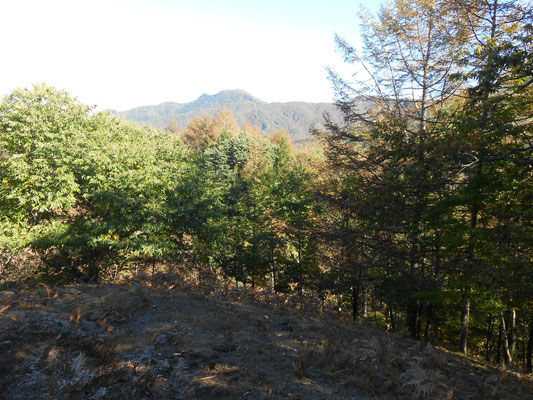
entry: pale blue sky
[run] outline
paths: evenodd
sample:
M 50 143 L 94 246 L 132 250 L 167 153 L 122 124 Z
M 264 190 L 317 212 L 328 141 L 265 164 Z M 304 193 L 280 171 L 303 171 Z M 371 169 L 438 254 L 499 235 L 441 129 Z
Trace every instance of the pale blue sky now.
M 3 39 L 3 61 L 0 65 L 0 95 L 4 96 L 17 87 L 24 87 L 36 82 L 44 82 L 65 89 L 84 103 L 121 110 L 147 104 L 156 104 L 166 101 L 186 102 L 194 100 L 203 93 L 213 94 L 224 89 L 244 89 L 266 101 L 331 101 L 333 94 L 324 68 L 329 65 L 350 73 L 335 50 L 333 39 L 335 32 L 357 43 L 357 16 L 360 0 L 271 0 L 267 1 L 225 0 L 94 0 L 88 1 L 66 0 L 1 0 L 0 5 L 0 34 Z M 365 7 L 377 9 L 377 2 L 364 2 Z

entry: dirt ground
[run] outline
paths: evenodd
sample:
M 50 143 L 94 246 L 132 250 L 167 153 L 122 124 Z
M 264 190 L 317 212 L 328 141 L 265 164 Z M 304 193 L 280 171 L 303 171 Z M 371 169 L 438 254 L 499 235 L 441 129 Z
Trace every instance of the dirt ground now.
M 475 364 L 470 360 L 435 348 L 428 344 L 411 340 L 364 325 L 341 320 L 295 304 L 284 297 L 231 294 L 227 296 L 200 294 L 172 286 L 155 289 L 138 285 L 82 285 L 55 287 L 41 286 L 32 290 L 7 290 L 0 292 L 0 399 L 340 399 L 487 399 L 533 400 L 533 387 L 531 378 Z

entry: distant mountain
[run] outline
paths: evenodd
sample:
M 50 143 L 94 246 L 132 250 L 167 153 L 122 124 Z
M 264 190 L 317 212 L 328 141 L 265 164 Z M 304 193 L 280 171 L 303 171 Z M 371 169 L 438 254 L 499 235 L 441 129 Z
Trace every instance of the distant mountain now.
M 144 106 L 125 111 L 114 113 L 128 120 L 150 125 L 162 129 L 167 128 L 173 120 L 183 128 L 197 115 L 209 114 L 214 116 L 217 110 L 223 105 L 232 111 L 239 125 L 243 125 L 247 121 L 256 126 L 266 133 L 279 129 L 286 129 L 294 139 L 304 139 L 310 136 L 309 129 L 310 125 L 321 125 L 323 121 L 323 116 L 326 111 L 336 118 L 340 118 L 339 114 L 333 103 L 279 102 L 267 103 L 255 97 L 243 90 L 225 90 L 213 95 L 204 94 L 192 102 L 183 104 L 170 102 L 149 106 Z

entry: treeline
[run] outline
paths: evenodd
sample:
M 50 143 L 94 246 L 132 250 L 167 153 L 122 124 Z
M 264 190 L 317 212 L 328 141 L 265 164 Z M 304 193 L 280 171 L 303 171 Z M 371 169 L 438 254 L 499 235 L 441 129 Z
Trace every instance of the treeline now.
M 345 116 L 343 125 L 328 122 L 326 131 L 315 131 L 323 149 L 295 152 L 286 133 L 276 131 L 268 140 L 250 125 L 239 128 L 228 111 L 221 109 L 215 117 L 198 117 L 182 132 L 173 125 L 165 132 L 135 125 L 77 103 L 64 92 L 44 85 L 14 91 L 0 105 L 0 283 L 5 286 L 25 278 L 98 281 L 136 273 L 140 269 L 176 262 L 194 272 L 200 280 L 217 285 L 222 280 L 332 301 L 340 312 L 349 312 L 355 320 L 369 319 L 393 331 L 485 356 L 488 361 L 531 368 L 533 337 L 533 206 L 533 77 L 531 9 L 516 2 L 428 0 L 392 3 L 375 18 L 368 15 L 363 32 L 365 47 L 360 54 L 340 37 L 336 40 L 347 61 L 362 65 L 360 82 L 346 81 L 331 71 L 339 109 Z M 27 269 L 37 255 L 39 262 Z

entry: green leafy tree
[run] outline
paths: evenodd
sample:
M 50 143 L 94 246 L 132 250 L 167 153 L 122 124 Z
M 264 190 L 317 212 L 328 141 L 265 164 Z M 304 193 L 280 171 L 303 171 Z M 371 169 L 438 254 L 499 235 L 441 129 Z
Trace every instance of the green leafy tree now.
M 145 128 L 119 120 L 106 113 L 95 113 L 70 98 L 67 93 L 42 85 L 37 85 L 31 90 L 17 90 L 1 104 L 3 129 L 6 133 L 1 135 L 2 167 L 2 220 L 7 232 L 24 231 L 32 233 L 20 247 L 30 245 L 39 251 L 42 260 L 49 270 L 67 270 L 75 275 L 97 280 L 102 265 L 120 254 L 138 252 L 161 256 L 172 248 L 165 224 L 164 197 L 169 191 L 169 183 L 179 178 L 183 149 L 179 138 L 174 135 Z M 14 242 L 7 237 L 10 246 Z

